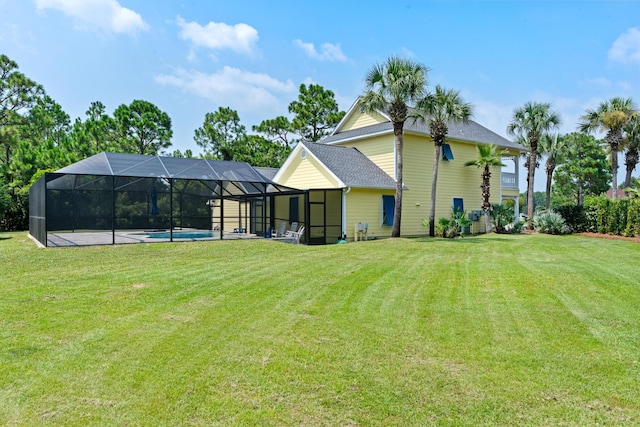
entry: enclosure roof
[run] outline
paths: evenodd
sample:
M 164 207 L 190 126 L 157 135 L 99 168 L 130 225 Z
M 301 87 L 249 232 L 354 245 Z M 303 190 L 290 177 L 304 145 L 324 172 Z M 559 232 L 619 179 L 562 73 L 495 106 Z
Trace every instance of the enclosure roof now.
M 248 163 L 240 162 L 153 156 L 119 153 L 107 153 L 103 152 L 63 168 L 55 172 L 66 174 L 120 176 L 134 177 L 188 179 L 215 181 L 229 181 L 274 184 L 271 180 L 258 172 Z

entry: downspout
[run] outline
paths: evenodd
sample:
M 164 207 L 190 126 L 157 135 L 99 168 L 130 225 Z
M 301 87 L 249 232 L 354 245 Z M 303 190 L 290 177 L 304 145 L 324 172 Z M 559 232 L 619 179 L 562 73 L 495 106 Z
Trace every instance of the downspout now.
M 346 205 L 347 207 L 346 198 L 347 194 L 351 191 L 351 187 L 347 187 L 345 191 L 345 189 L 343 189 L 342 196 L 342 237 L 346 239 L 347 234 L 346 230 L 347 224 L 347 214 Z

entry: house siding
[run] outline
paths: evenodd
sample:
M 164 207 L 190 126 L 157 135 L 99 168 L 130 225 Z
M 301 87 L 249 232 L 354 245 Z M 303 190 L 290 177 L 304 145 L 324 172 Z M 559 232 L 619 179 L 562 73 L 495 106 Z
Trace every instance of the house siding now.
M 381 135 L 363 140 L 347 141 L 349 142 L 339 145 L 350 146 L 356 148 L 391 177 L 395 179 L 395 173 L 394 136 L 391 134 Z
M 428 231 L 422 225 L 422 220 L 429 217 L 431 193 L 431 179 L 433 171 L 433 163 L 434 147 L 430 139 L 412 135 L 405 135 L 404 158 L 404 174 L 403 181 L 410 190 L 403 192 L 403 213 L 401 235 L 417 235 L 424 234 Z M 463 163 L 477 159 L 477 150 L 476 145 L 448 139 L 455 160 L 447 161 L 440 161 L 439 166 L 436 199 L 436 219 L 450 216 L 453 197 L 462 198 L 466 212 L 481 209 L 482 202 L 481 185 L 481 170 L 476 167 L 466 167 Z M 500 177 L 499 168 L 493 168 L 491 182 L 491 203 L 500 203 Z M 484 226 L 479 223 L 473 231 L 477 232 L 484 231 Z
M 407 189 L 403 193 L 403 203 L 401 236 L 428 235 L 428 230 L 422 225 L 422 221 L 429 217 L 434 146 L 430 138 L 418 135 L 404 134 L 403 154 L 404 162 L 403 181 Z M 453 197 L 462 198 L 466 212 L 480 209 L 482 203 L 481 186 L 481 171 L 477 168 L 464 166 L 465 162 L 477 159 L 477 145 L 454 140 L 448 140 L 454 156 L 452 161 L 440 161 L 438 176 L 436 207 L 436 219 L 450 216 Z M 355 147 L 393 177 L 395 173 L 395 163 L 393 135 L 384 135 L 360 141 L 350 141 L 344 144 Z M 500 203 L 500 173 L 498 168 L 493 168 L 491 180 L 491 203 Z M 348 212 L 347 231 L 354 226 L 352 224 L 363 221 L 351 215 L 352 210 L 356 210 L 356 216 L 363 216 L 364 212 L 358 212 L 360 200 L 356 203 L 348 203 Z M 391 230 L 387 227 L 379 227 L 379 230 L 369 229 L 383 236 L 390 235 Z M 484 231 L 483 221 L 479 221 L 472 228 L 473 233 Z M 364 209 L 371 210 L 371 206 L 362 201 L 365 205 Z M 382 193 L 378 192 L 378 200 Z
M 381 123 L 389 121 L 377 112 L 369 113 L 362 113 L 356 112 L 350 116 L 339 129 L 341 131 L 346 131 L 360 128 Z
M 218 200 L 216 205 L 212 208 L 212 229 L 221 229 L 225 232 L 232 232 L 237 228 L 249 228 L 245 221 L 245 204 L 234 200 L 226 200 L 222 201 Z M 224 224 L 220 227 L 221 223 L 221 203 L 223 203 L 224 215 Z
M 294 188 L 302 189 L 325 188 L 340 188 L 340 184 L 337 179 L 333 176 L 308 152 L 305 159 L 301 159 L 299 155 L 296 158 L 280 178 L 279 181 L 280 184 Z
M 347 213 L 345 226 L 348 240 L 353 241 L 356 234 L 356 227 L 358 223 L 368 224 L 368 234 L 369 238 L 382 238 L 391 236 L 392 227 L 386 226 L 382 226 L 382 195 L 395 195 L 395 192 L 391 190 L 381 190 L 359 189 L 354 188 L 346 195 L 346 205 Z

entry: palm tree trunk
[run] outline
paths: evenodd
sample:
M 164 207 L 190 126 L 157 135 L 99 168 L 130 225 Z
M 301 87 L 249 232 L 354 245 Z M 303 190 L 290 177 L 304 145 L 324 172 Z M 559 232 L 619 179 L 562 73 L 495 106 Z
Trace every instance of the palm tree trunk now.
M 617 199 L 617 194 L 618 184 L 617 180 L 618 164 L 618 149 L 622 136 L 620 130 L 612 130 L 607 134 L 606 139 L 609 144 L 611 151 L 612 178 L 612 199 Z
M 617 181 L 618 161 L 618 152 L 617 147 L 612 145 L 611 150 L 612 177 L 612 199 L 617 200 L 617 193 L 618 185 Z
M 397 162 L 396 163 L 396 186 L 395 207 L 392 233 L 391 237 L 400 237 L 402 205 L 403 179 L 403 128 L 404 122 L 393 122 Z
M 545 209 L 549 211 L 550 203 L 550 196 L 552 180 L 552 173 L 554 172 L 547 171 L 546 190 L 545 188 L 546 193 L 545 202 Z
M 532 225 L 532 221 L 534 210 L 534 179 L 536 166 L 537 154 L 537 137 L 532 135 L 529 139 L 530 139 L 530 147 L 528 173 L 528 177 L 527 212 L 528 210 L 527 226 L 530 231 L 533 227 Z
M 440 156 L 440 146 L 436 142 L 434 145 L 434 157 L 432 178 L 431 195 L 430 207 L 429 222 L 429 236 L 434 238 L 435 234 L 435 219 L 436 197 L 437 182 L 439 162 Z
M 555 157 L 549 156 L 546 163 L 546 172 L 547 176 L 546 185 L 546 192 L 545 209 L 549 211 L 550 205 L 550 197 L 552 182 L 553 174 L 556 167 L 556 161 Z
M 491 206 L 490 201 L 490 179 L 491 175 L 489 166 L 485 165 L 482 175 L 482 188 L 483 202 L 482 207 L 485 214 L 485 227 L 486 233 L 490 233 L 492 231 L 490 217 Z
M 625 188 L 631 187 L 631 183 L 632 173 L 636 166 L 638 162 L 639 155 L 638 150 L 628 149 L 625 154 L 625 163 L 626 169 L 625 184 Z

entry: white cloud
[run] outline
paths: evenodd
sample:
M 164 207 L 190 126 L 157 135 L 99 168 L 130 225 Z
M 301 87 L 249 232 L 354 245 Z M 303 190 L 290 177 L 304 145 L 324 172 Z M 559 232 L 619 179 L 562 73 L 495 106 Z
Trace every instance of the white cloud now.
M 416 57 L 415 53 L 405 47 L 401 47 L 398 52 L 398 54 L 402 57 L 413 59 Z
M 340 44 L 323 43 L 318 51 L 313 43 L 304 42 L 299 39 L 294 40 L 294 44 L 303 50 L 308 57 L 321 61 L 337 61 L 344 62 L 348 60 L 341 50 Z
M 606 78 L 601 77 L 599 78 L 595 78 L 585 79 L 583 82 L 584 84 L 589 85 L 605 87 L 610 87 L 612 84 L 610 80 Z
M 121 6 L 117 0 L 36 0 L 37 11 L 41 11 L 47 9 L 59 10 L 75 19 L 77 29 L 110 33 L 134 35 L 140 31 L 148 29 L 148 25 L 137 12 Z
M 241 23 L 232 26 L 225 23 L 218 23 L 211 21 L 207 25 L 203 26 L 195 22 L 187 22 L 178 15 L 177 23 L 181 30 L 179 35 L 181 39 L 191 41 L 194 45 L 205 47 L 212 49 L 228 49 L 243 53 L 249 53 L 253 51 L 259 38 L 257 30 L 247 24 Z
M 582 85 L 584 85 L 598 88 L 599 89 L 605 90 L 608 92 L 613 88 L 618 88 L 626 92 L 629 92 L 633 90 L 633 85 L 626 81 L 612 81 L 603 77 L 598 78 L 583 79 L 580 83 Z
M 491 101 L 479 100 L 475 100 L 471 101 L 474 107 L 474 113 L 472 119 L 483 126 L 500 135 L 509 139 L 514 139 L 507 135 L 506 128 L 511 119 L 513 112 L 513 107 L 497 104 Z
M 640 64 L 640 29 L 632 27 L 616 39 L 608 52 L 609 59 L 613 61 L 625 63 L 636 63 Z
M 615 83 L 617 84 L 616 85 L 623 90 L 629 92 L 633 89 L 633 87 L 630 83 L 623 81 L 619 81 Z
M 228 106 L 242 113 L 259 114 L 263 117 L 268 117 L 272 114 L 281 114 L 292 97 L 296 93 L 297 87 L 289 80 L 283 82 L 263 73 L 255 73 L 227 66 L 221 70 L 212 74 L 203 73 L 198 71 L 188 71 L 180 69 L 173 75 L 159 75 L 154 78 L 157 83 L 164 85 L 174 86 L 209 100 L 218 106 Z M 286 102 L 279 97 L 285 94 Z

